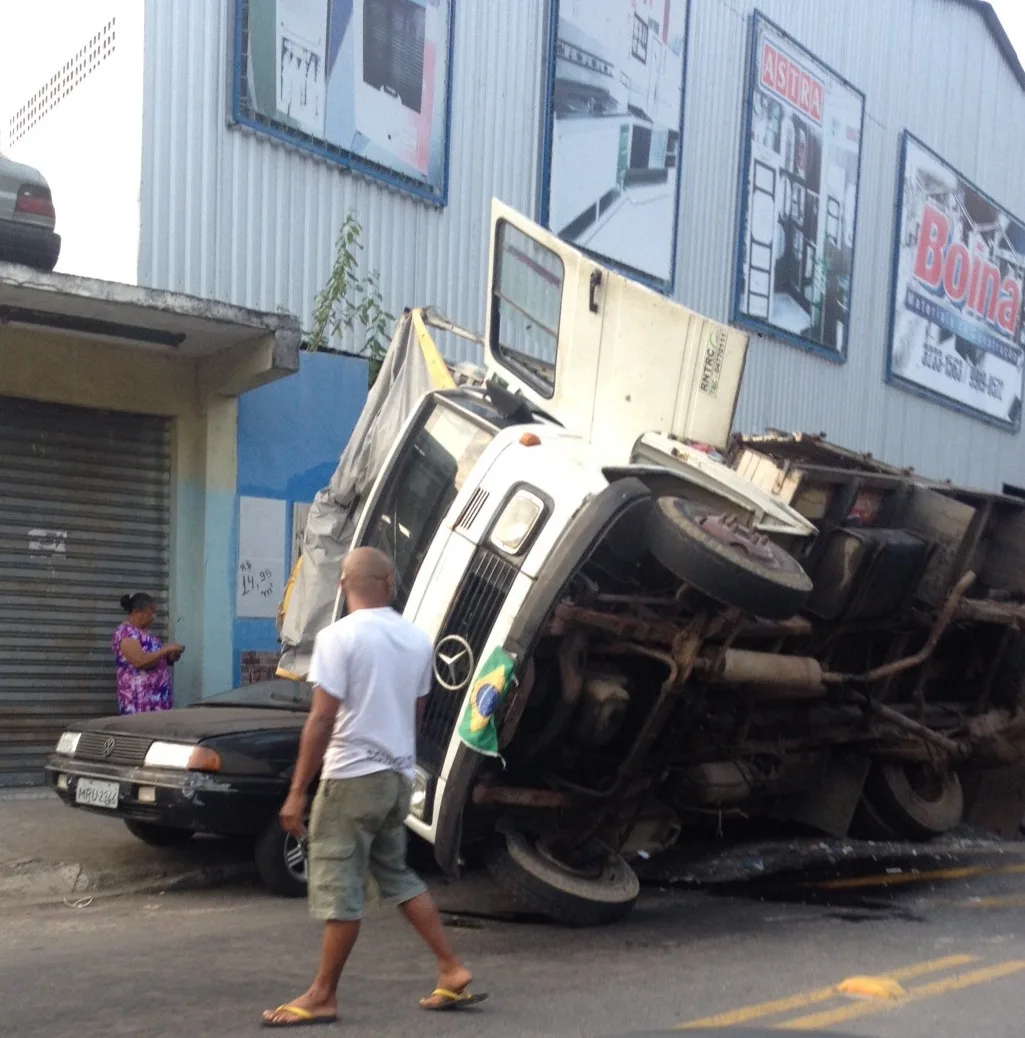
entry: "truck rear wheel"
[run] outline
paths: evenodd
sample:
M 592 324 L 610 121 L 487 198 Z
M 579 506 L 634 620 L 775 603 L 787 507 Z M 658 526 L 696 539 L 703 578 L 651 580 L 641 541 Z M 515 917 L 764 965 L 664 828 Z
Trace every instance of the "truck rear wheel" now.
M 964 796 L 959 778 L 955 772 L 920 765 L 877 762 L 866 781 L 865 798 L 883 822 L 902 836 L 909 839 L 928 839 L 948 833 L 960 824 L 964 809 Z
M 742 524 L 736 517 L 722 514 L 679 498 L 663 497 L 656 502 L 651 512 L 648 528 L 649 548 L 655 559 L 671 573 L 717 601 L 767 619 L 787 619 L 800 610 L 812 589 L 812 582 L 798 562 L 780 547 Z
M 639 897 L 640 885 L 637 876 L 622 857 L 598 841 L 592 841 L 583 849 L 584 864 L 571 867 L 554 858 L 544 842 L 507 825 L 499 842 L 491 848 L 485 859 L 486 867 L 496 882 L 526 910 L 547 916 L 555 921 L 578 927 L 605 925 L 626 917 Z

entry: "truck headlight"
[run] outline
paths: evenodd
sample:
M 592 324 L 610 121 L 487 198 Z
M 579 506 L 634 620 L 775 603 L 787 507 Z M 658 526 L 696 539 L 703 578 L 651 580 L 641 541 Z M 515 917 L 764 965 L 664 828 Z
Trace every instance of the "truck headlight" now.
M 55 751 L 58 755 L 73 756 L 80 740 L 81 734 L 74 731 L 65 731 L 59 738 Z
M 422 821 L 425 813 L 427 802 L 428 778 L 426 774 L 421 768 L 417 767 L 414 772 L 413 785 L 410 806 L 410 813 L 417 819 Z
M 519 490 L 513 496 L 506 506 L 494 527 L 490 536 L 491 543 L 509 555 L 516 555 L 527 541 L 534 530 L 544 510 L 544 503 L 534 494 L 526 490 Z

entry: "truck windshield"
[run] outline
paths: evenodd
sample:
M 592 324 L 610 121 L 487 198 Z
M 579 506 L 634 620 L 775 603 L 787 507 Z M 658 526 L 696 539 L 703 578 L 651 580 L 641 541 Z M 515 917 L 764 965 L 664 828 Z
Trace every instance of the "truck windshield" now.
M 402 610 L 431 541 L 470 471 L 495 433 L 440 402 L 429 411 L 389 474 L 361 543 L 379 548 L 396 560 L 396 609 Z

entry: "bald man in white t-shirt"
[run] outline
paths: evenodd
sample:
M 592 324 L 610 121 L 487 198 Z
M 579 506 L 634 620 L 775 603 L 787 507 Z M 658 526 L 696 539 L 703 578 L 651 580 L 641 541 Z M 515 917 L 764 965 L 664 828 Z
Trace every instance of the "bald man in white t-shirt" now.
M 421 1008 L 433 1010 L 467 1007 L 487 997 L 468 993 L 472 975 L 455 954 L 426 885 L 407 865 L 405 819 L 409 811 L 415 760 L 415 739 L 421 704 L 430 689 L 433 646 L 429 637 L 393 610 L 394 570 L 389 558 L 372 547 L 352 551 L 343 562 L 341 584 L 349 614 L 317 634 L 309 676 L 314 689 L 310 715 L 304 727 L 290 793 L 279 815 L 283 829 L 300 837 L 305 835 L 303 824 L 308 789 L 319 772 L 320 782 L 311 812 L 309 840 L 309 902 L 311 915 L 325 923 L 321 965 L 310 988 L 297 998 L 263 1014 L 264 1026 L 290 1027 L 337 1019 L 337 989 L 344 966 L 359 934 L 367 871 L 376 879 L 382 898 L 396 903 L 436 956 L 439 980 L 433 993 L 420 1001 Z

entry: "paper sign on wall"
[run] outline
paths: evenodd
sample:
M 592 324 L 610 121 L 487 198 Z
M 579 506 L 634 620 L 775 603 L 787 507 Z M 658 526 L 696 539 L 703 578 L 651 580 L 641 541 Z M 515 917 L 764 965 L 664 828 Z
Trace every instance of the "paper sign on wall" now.
M 274 618 L 284 589 L 285 578 L 286 508 L 285 501 L 268 498 L 241 497 L 240 501 L 236 596 L 236 615 L 241 618 Z

